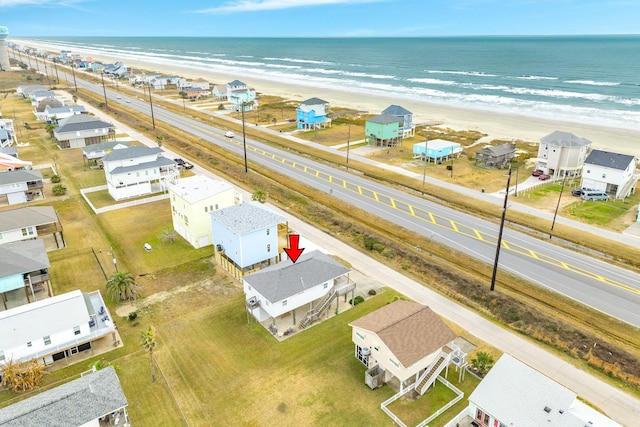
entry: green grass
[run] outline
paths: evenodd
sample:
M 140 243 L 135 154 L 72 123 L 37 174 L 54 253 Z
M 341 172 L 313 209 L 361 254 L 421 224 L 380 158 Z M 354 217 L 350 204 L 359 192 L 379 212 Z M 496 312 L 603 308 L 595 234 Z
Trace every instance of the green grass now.
M 631 203 L 628 201 L 617 200 L 613 201 L 592 201 L 586 202 L 581 200 L 573 203 L 565 207 L 563 211 L 574 217 L 577 217 L 588 223 L 604 227 L 610 225 L 612 221 L 625 215 L 632 209 L 636 207 L 637 203 Z

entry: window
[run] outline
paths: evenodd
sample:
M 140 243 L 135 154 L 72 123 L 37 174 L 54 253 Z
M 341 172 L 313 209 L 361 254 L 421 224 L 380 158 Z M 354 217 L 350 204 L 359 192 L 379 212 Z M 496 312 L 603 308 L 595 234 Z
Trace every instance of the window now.
M 271 247 L 271 245 L 269 244 L 267 244 L 267 253 L 270 253 Z
M 51 344 L 51 340 L 50 336 L 44 336 L 43 339 L 45 345 L 49 345 Z
M 283 306 L 287 306 L 287 300 L 283 300 L 282 303 Z
M 206 205 L 204 209 L 205 213 L 209 212 L 208 211 L 208 207 Z
M 33 227 L 26 227 L 28 228 L 23 228 L 21 229 L 22 233 L 22 236 L 27 236 L 34 235 Z
M 326 282 L 325 284 L 324 282 L 323 288 L 326 289 L 328 288 L 328 282 Z
M 269 236 L 270 234 L 270 229 L 266 229 L 266 235 Z
M 219 209 L 218 204 L 215 204 L 215 210 L 218 210 Z
M 79 335 L 81 331 L 80 332 L 80 327 L 78 326 L 74 326 L 74 335 Z
M 27 343 L 27 347 L 32 347 L 32 342 L 30 341 L 28 342 Z
M 602 174 L 602 177 L 603 179 L 606 178 L 606 174 Z

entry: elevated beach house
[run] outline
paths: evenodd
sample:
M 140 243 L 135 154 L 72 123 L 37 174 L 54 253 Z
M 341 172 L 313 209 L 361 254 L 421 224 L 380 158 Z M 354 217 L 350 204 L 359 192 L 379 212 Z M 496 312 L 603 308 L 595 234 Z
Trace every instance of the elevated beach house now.
M 214 85 L 212 93 L 214 98 L 217 100 L 226 100 L 228 99 L 227 94 L 227 85 L 218 84 Z
M 390 381 L 395 382 L 401 394 L 413 390 L 422 395 L 434 383 L 439 374 L 452 363 L 461 366 L 465 363 L 466 356 L 453 342 L 456 335 L 430 308 L 414 302 L 398 300 L 350 323 L 352 330 L 352 340 L 355 345 L 354 356 L 366 366 L 365 381 L 371 388 L 377 388 Z
M 566 176 L 579 176 L 583 167 L 592 142 L 587 139 L 578 137 L 572 133 L 559 131 L 555 131 L 540 139 L 538 154 L 536 160 L 536 168 L 542 170 L 553 178 L 558 178 Z
M 400 128 L 400 119 L 395 116 L 382 114 L 367 119 L 365 123 L 365 136 L 369 145 L 372 145 L 382 147 L 394 147 L 400 144 L 402 139 L 402 134 Z
M 593 150 L 588 156 L 585 161 L 582 175 L 581 188 L 605 192 L 615 199 L 623 199 L 635 192 L 638 176 L 636 172 L 637 164 L 637 158 L 633 156 L 600 150 Z
M 329 111 L 329 102 L 314 97 L 301 102 L 296 111 L 296 120 L 298 129 L 317 129 L 330 127 L 331 123 L 331 119 L 328 117 Z
M 86 163 L 91 164 L 101 164 L 102 158 L 111 152 L 115 150 L 129 148 L 131 145 L 127 142 L 114 140 L 115 141 L 107 141 L 82 147 L 83 155 L 83 159 Z
M 399 131 L 403 138 L 407 138 L 415 136 L 415 125 L 413 122 L 413 113 L 400 106 L 396 105 L 391 105 L 383 110 L 381 114 L 384 115 L 396 116 L 399 120 Z
M 20 401 L 4 408 L 0 409 L 0 425 L 7 427 L 40 426 L 77 426 L 90 427 L 117 426 L 126 427 L 130 426 L 127 410 L 128 404 L 113 366 L 109 366 L 103 369 L 85 373 L 79 378 Z
M 516 148 L 514 143 L 505 143 L 495 146 L 490 146 L 482 148 L 476 152 L 475 163 L 476 165 L 480 165 L 484 167 L 503 169 L 509 165 L 515 156 Z
M 4 198 L 9 205 L 24 203 L 44 196 L 43 189 L 43 178 L 41 172 L 37 170 L 29 170 L 22 169 L 3 172 L 0 172 L 0 201 Z
M 541 426 L 594 427 L 620 427 L 622 426 L 579 400 L 574 392 L 508 354 L 503 354 L 469 397 L 469 415 L 473 420 L 473 425 L 485 427 L 510 426 L 537 427 Z
M 135 146 L 122 149 L 114 150 L 102 158 L 109 193 L 115 200 L 119 200 L 164 191 L 168 189 L 168 183 L 179 177 L 178 165 L 175 161 L 162 156 L 163 150 L 158 147 Z
M 303 253 L 295 264 L 288 259 L 257 272 L 244 276 L 243 281 L 247 309 L 251 315 L 261 322 L 271 319 L 273 326 L 277 319 L 287 317 L 287 327 L 303 329 L 332 310 L 339 311 L 339 296 L 352 292 L 352 299 L 355 283 L 349 280 L 350 270 L 329 256 L 317 250 L 307 253 Z
M 241 195 L 235 191 L 229 183 L 218 180 L 214 180 L 204 175 L 196 175 L 189 177 L 177 179 L 174 183 L 170 183 L 168 189 L 170 197 L 171 208 L 174 230 L 195 248 L 200 248 L 213 244 L 210 212 L 232 206 L 241 201 Z
M 110 123 L 105 122 L 92 115 L 78 114 L 69 117 L 60 122 L 60 126 L 54 130 L 53 135 L 57 142 L 59 148 L 64 149 L 73 148 L 77 148 L 100 143 L 115 135 L 115 127 Z
M 75 115 L 83 114 L 87 114 L 85 107 L 81 105 L 75 106 L 68 106 L 54 107 L 47 105 L 43 112 L 38 115 L 38 118 L 45 121 L 49 123 L 57 124 L 61 121 Z
M 10 332 L 0 334 L 0 371 L 9 359 L 15 362 L 36 359 L 40 364 L 48 365 L 58 360 L 72 357 L 78 353 L 91 350 L 93 342 L 103 339 L 115 341 L 115 326 L 99 291 L 86 293 L 77 290 L 48 298 L 0 312 L 0 330 Z
M 439 139 L 435 139 L 413 144 L 413 158 L 419 158 L 426 161 L 440 164 L 454 158 L 459 157 L 462 152 L 461 144 L 455 142 Z
M 269 210 L 262 204 L 253 201 L 245 202 L 210 212 L 213 241 L 215 248 L 215 259 L 220 265 L 237 279 L 241 280 L 244 275 L 254 272 L 281 261 L 281 255 L 288 246 L 288 227 L 286 218 Z
M 18 143 L 17 137 L 14 126 L 14 122 L 12 119 L 4 118 L 0 118 L 0 148 L 7 147 Z
M 8 172 L 18 170 L 20 169 L 25 170 L 30 170 L 32 167 L 32 162 L 28 161 L 21 160 L 17 158 L 17 151 L 16 147 L 0 147 L 0 172 Z M 1 137 L 2 130 L 0 130 L 0 135 Z
M 48 298 L 52 296 L 52 292 L 48 270 L 50 265 L 44 242 L 39 240 L 18 241 L 0 245 L 0 312 Z M 6 332 L 11 329 L 1 329 Z
M 226 84 L 227 100 L 233 105 L 233 111 L 251 111 L 253 108 L 256 101 L 256 93 L 255 89 L 247 87 L 245 83 L 238 80 L 235 80 Z
M 0 211 L 0 245 L 14 242 L 39 238 L 44 240 L 49 250 L 58 249 L 65 246 L 62 224 L 55 210 L 52 206 L 34 206 Z

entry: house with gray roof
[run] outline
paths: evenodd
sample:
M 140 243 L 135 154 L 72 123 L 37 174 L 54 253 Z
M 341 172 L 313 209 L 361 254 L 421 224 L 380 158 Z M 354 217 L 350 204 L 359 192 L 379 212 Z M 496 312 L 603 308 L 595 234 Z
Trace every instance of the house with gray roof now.
M 585 161 L 582 175 L 581 188 L 586 189 L 607 192 L 612 198 L 623 199 L 635 192 L 638 179 L 638 175 L 636 170 L 638 159 L 634 156 L 599 150 L 593 150 L 588 156 Z
M 391 115 L 381 114 L 367 119 L 365 123 L 365 134 L 368 144 L 383 147 L 394 147 L 401 143 L 402 138 L 402 134 L 400 126 L 401 119 L 396 116 Z
M 83 159 L 88 162 L 92 162 L 96 163 L 112 151 L 125 148 L 129 148 L 130 144 L 128 142 L 113 140 L 115 141 L 107 141 L 82 147 L 83 155 Z
M 590 149 L 592 142 L 586 138 L 582 138 L 568 132 L 559 131 L 555 131 L 540 139 L 538 154 L 536 161 L 536 168 L 541 170 L 550 175 L 552 179 L 556 179 L 566 176 L 578 176 L 583 168 L 585 160 Z
M 255 89 L 248 87 L 245 83 L 238 80 L 227 83 L 226 88 L 227 99 L 233 106 L 233 111 L 251 111 L 255 105 L 256 93 Z
M 12 119 L 4 118 L 0 118 L 0 148 L 5 148 L 10 146 L 14 143 L 17 144 L 18 142 L 16 133 L 14 127 L 14 122 Z
M 86 108 L 82 105 L 72 106 L 64 106 L 58 107 L 47 106 L 42 113 L 37 113 L 38 118 L 42 120 L 56 124 L 65 119 L 71 116 L 81 114 L 87 114 Z
M 508 354 L 504 353 L 490 370 L 469 397 L 468 415 L 478 426 L 510 426 L 533 427 L 547 426 L 562 427 L 621 427 L 621 425 L 579 400 L 574 392 Z
M 0 245 L 25 240 L 29 240 L 38 238 L 45 239 L 50 249 L 58 249 L 65 246 L 62 224 L 55 210 L 52 206 L 35 206 L 14 209 L 10 210 L 0 211 Z
M 331 120 L 328 116 L 329 112 L 329 102 L 323 100 L 316 97 L 314 97 L 301 102 L 300 103 L 296 110 L 297 129 L 319 129 L 329 127 L 331 126 Z
M 215 245 L 215 258 L 217 262 L 239 280 L 245 275 L 281 261 L 281 256 L 288 244 L 288 227 L 286 218 L 273 212 L 262 204 L 254 201 L 245 202 L 210 212 L 213 244 Z
M 82 147 L 99 143 L 115 135 L 115 128 L 113 124 L 105 122 L 93 116 L 82 114 L 73 115 L 65 119 L 61 122 L 59 127 L 54 130 L 54 138 L 56 139 L 58 146 L 62 149 Z
M 486 167 L 502 169 L 507 167 L 511 162 L 515 156 L 516 147 L 514 143 L 505 143 L 495 146 L 488 146 L 481 149 L 476 152 L 475 163 L 477 165 L 479 164 Z
M 113 366 L 109 366 L 103 369 L 89 372 L 84 374 L 79 378 L 43 392 L 4 408 L 0 409 L 0 425 L 7 427 L 42 426 L 56 427 L 61 426 L 119 426 L 124 427 L 130 425 L 127 409 L 128 404 Z
M 40 239 L 14 242 L 0 245 L 0 312 L 48 298 L 52 296 L 50 281 L 48 270 L 50 265 L 44 242 Z
M 44 196 L 43 187 L 43 178 L 41 172 L 37 170 L 27 170 L 22 169 L 4 172 L 0 172 L 0 201 L 4 196 L 9 205 L 27 202 Z
M 113 150 L 102 158 L 103 166 L 107 182 L 108 191 L 115 200 L 121 200 L 159 192 L 166 191 L 169 183 L 179 177 L 178 165 L 175 161 L 162 156 L 163 150 L 159 147 L 134 146 L 121 149 Z
M 247 309 L 251 315 L 261 322 L 269 320 L 274 324 L 276 319 L 290 315 L 291 320 L 290 327 L 296 329 L 303 329 L 317 320 L 328 310 L 338 307 L 338 297 L 351 291 L 353 299 L 354 284 L 349 278 L 350 269 L 344 266 L 329 256 L 317 250 L 307 253 L 303 253 L 295 263 L 288 259 L 257 272 L 244 276 L 243 281 Z M 295 312 L 300 309 L 299 313 Z
M 383 110 L 381 114 L 384 115 L 389 115 L 397 117 L 400 121 L 400 132 L 403 138 L 407 138 L 415 136 L 415 125 L 413 122 L 413 114 L 408 110 L 398 105 L 391 105 Z

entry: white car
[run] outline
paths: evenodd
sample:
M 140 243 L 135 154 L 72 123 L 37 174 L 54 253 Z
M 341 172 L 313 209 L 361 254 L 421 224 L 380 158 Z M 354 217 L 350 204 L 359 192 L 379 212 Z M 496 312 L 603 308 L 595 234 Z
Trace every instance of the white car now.
M 118 96 L 117 94 L 116 99 L 122 99 L 122 98 L 119 94 Z
M 127 99 L 126 102 L 127 103 L 131 103 L 131 100 Z
M 226 132 L 225 133 L 225 137 L 230 138 L 234 138 L 235 136 L 234 132 L 228 131 Z

